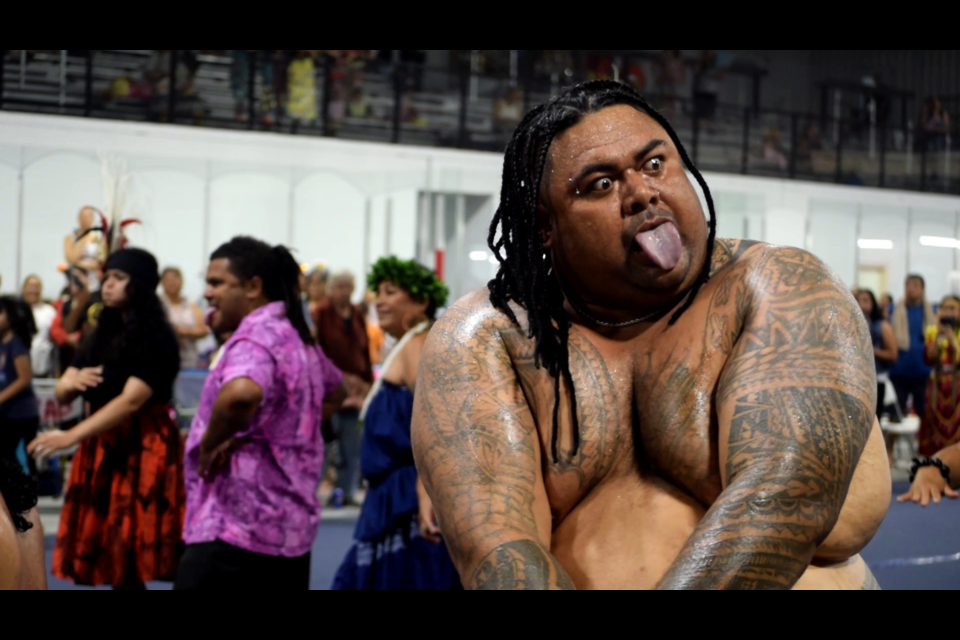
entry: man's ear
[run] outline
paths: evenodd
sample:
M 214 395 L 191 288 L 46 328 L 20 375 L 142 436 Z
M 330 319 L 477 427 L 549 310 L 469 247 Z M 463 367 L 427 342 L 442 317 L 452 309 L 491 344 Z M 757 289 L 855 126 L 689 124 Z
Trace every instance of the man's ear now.
M 537 215 L 538 223 L 544 248 L 548 249 L 552 248 L 553 236 L 552 220 L 549 212 L 543 204 L 538 204 L 537 211 Z
M 253 300 L 259 297 L 263 294 L 263 279 L 259 276 L 253 276 L 244 284 L 245 294 L 248 299 Z

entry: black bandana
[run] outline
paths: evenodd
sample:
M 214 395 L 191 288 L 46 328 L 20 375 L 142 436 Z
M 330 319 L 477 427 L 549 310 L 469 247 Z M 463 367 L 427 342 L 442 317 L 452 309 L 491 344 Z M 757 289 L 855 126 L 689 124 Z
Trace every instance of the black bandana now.
M 130 248 L 117 251 L 109 256 L 104 267 L 104 272 L 113 269 L 123 271 L 140 284 L 151 290 L 155 290 L 160 281 L 158 265 L 157 261 L 152 254 L 142 249 Z

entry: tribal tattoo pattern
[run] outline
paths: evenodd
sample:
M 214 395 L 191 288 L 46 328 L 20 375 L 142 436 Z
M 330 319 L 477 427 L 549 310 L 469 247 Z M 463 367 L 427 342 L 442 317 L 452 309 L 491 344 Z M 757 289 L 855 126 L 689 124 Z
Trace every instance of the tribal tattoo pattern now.
M 790 589 L 804 572 L 818 547 L 835 525 L 854 471 L 873 426 L 876 386 L 869 334 L 862 314 L 841 282 L 814 257 L 800 250 L 770 247 L 761 251 L 756 264 L 744 274 L 755 297 L 717 387 L 721 453 L 725 488 L 702 521 L 661 584 L 661 588 Z M 730 345 L 732 340 L 719 331 L 718 344 Z
M 555 386 L 551 377 L 533 365 L 533 341 L 488 303 L 485 291 L 474 294 L 450 308 L 433 328 L 424 352 L 417 389 L 412 433 L 418 469 L 436 510 L 445 539 L 466 587 L 478 589 L 572 589 L 574 584 L 550 552 L 551 531 L 615 468 L 665 478 L 710 508 L 659 586 L 663 588 L 790 588 L 808 568 L 817 547 L 832 530 L 873 423 L 876 390 L 870 338 L 861 312 L 843 285 L 816 258 L 800 250 L 719 239 L 714 255 L 713 280 L 683 321 L 703 323 L 703 346 L 691 346 L 681 323 L 668 330 L 679 339 L 662 340 L 632 354 L 632 372 L 604 356 L 581 329 L 571 328 L 569 350 L 581 431 L 581 449 L 572 456 L 571 420 L 560 420 L 560 462 L 542 454 L 549 449 Z M 708 362 L 718 362 L 719 381 L 703 382 Z M 569 416 L 571 397 L 562 386 L 560 416 Z M 526 317 L 521 308 L 513 307 L 522 325 Z

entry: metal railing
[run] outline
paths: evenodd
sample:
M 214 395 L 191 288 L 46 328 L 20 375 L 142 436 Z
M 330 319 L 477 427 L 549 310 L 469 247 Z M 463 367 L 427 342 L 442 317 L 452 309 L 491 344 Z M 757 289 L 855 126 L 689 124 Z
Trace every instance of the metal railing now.
M 457 72 L 410 64 L 378 61 L 343 66 L 329 57 L 290 59 L 275 51 L 233 51 L 230 55 L 179 50 L 87 50 L 3 53 L 0 68 L 0 109 L 103 118 L 170 123 L 396 143 L 501 151 L 525 110 L 585 78 L 560 73 L 544 77 L 480 74 L 467 65 Z M 953 133 L 926 135 L 908 117 L 879 121 L 874 112 L 855 117 L 760 109 L 754 104 L 736 105 L 644 92 L 650 103 L 665 113 L 700 168 L 714 171 L 960 194 L 960 164 L 954 156 Z

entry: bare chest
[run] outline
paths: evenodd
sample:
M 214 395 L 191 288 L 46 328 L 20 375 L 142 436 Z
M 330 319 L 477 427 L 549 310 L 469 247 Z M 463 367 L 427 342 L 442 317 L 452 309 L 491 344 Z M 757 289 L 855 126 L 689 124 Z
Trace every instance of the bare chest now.
M 718 453 L 715 389 L 739 328 L 736 314 L 719 314 L 712 296 L 692 307 L 675 326 L 668 326 L 665 320 L 628 340 L 612 340 L 583 329 L 571 330 L 569 351 L 572 385 L 562 380 L 559 389 L 559 405 L 554 423 L 554 409 L 557 401 L 556 380 L 532 364 L 532 344 L 527 357 L 515 360 L 525 394 L 536 419 L 541 445 L 545 483 L 556 526 L 594 491 L 602 491 L 605 481 L 632 475 L 640 484 L 666 482 L 708 508 L 721 492 Z M 573 406 L 576 410 L 579 441 L 575 443 Z

